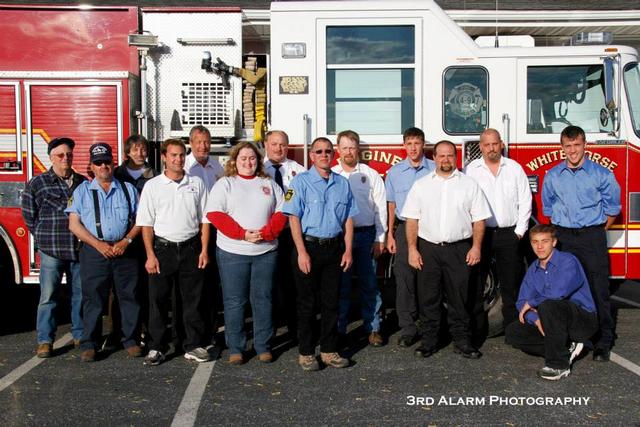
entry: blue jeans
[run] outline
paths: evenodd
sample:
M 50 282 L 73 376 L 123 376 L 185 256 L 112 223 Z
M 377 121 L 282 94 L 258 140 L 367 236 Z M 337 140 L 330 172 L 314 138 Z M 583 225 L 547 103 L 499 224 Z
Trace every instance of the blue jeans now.
M 37 313 L 37 340 L 39 344 L 46 343 L 53 343 L 55 339 L 55 333 L 57 328 L 56 315 L 55 311 L 60 297 L 60 291 L 63 273 L 66 273 L 67 284 L 71 285 L 71 320 L 72 326 L 71 330 L 73 339 L 80 340 L 83 332 L 83 326 L 81 314 L 82 292 L 79 262 L 58 259 L 39 251 L 39 255 L 41 260 L 39 281 L 40 281 L 40 298 Z
M 220 275 L 223 294 L 225 329 L 226 342 L 231 354 L 242 354 L 246 345 L 246 335 L 244 331 L 245 315 L 245 306 L 250 300 L 253 316 L 254 347 L 258 355 L 270 351 L 270 340 L 273 334 L 272 323 L 272 290 L 273 280 L 277 259 L 277 250 L 271 251 L 261 255 L 249 256 L 230 253 L 217 247 L 216 254 Z
M 373 257 L 372 248 L 375 238 L 375 226 L 354 232 L 352 255 L 353 259 L 353 267 L 347 272 L 342 274 L 342 279 L 340 291 L 340 309 L 338 325 L 338 332 L 342 334 L 346 333 L 346 329 L 349 322 L 348 318 L 350 302 L 352 277 L 353 273 L 357 273 L 360 292 L 361 312 L 364 330 L 368 332 L 380 331 L 380 318 L 379 313 L 382 303 L 381 295 L 376 278 L 376 262 Z

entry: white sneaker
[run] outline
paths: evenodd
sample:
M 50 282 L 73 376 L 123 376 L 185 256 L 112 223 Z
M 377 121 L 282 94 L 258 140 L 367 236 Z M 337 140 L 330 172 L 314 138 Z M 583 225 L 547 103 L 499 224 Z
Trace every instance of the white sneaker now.
M 211 356 L 209 352 L 205 349 L 201 347 L 197 347 L 189 351 L 184 354 L 185 359 L 195 361 L 200 363 L 207 362 L 211 360 Z
M 570 373 L 570 369 L 556 369 L 545 366 L 538 371 L 538 376 L 544 379 L 554 381 L 562 379 L 563 377 L 567 377 Z
M 572 342 L 570 347 L 569 350 L 570 354 L 569 365 L 571 366 L 572 362 L 579 356 L 582 351 L 584 347 L 584 344 L 580 342 Z
M 156 366 L 162 363 L 165 359 L 165 358 L 162 352 L 155 350 L 150 350 L 144 360 L 144 365 L 151 366 Z

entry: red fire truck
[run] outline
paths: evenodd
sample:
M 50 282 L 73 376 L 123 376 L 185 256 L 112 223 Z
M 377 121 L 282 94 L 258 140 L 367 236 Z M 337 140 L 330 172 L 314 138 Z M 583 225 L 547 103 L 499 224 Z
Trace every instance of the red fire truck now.
M 37 281 L 37 261 L 32 240 L 20 216 L 20 193 L 28 179 L 48 168 L 46 144 L 53 136 L 70 136 L 79 143 L 73 167 L 87 171 L 87 146 L 96 141 L 109 141 L 120 158 L 123 138 L 138 130 L 157 142 L 169 137 L 184 137 L 193 124 L 205 124 L 222 140 L 255 138 L 251 123 L 260 102 L 252 102 L 255 92 L 239 78 L 201 69 L 202 57 L 218 58 L 230 66 L 267 68 L 266 125 L 289 132 L 293 156 L 303 163 L 308 143 L 316 136 L 334 135 L 347 127 L 360 133 L 364 142 L 362 159 L 383 173 L 403 157 L 401 130 L 414 125 L 424 129 L 430 144 L 448 138 L 460 148 L 461 167 L 478 156 L 478 135 L 487 127 L 499 129 L 507 146 L 505 154 L 523 164 L 534 194 L 534 221 L 547 221 L 541 214 L 540 191 L 545 172 L 564 157 L 559 145 L 559 133 L 568 123 L 580 126 L 587 132 L 589 158 L 613 171 L 622 188 L 622 212 L 608 234 L 613 279 L 640 279 L 640 74 L 636 49 L 606 44 L 557 47 L 493 47 L 473 40 L 432 1 L 360 1 L 314 2 L 273 2 L 270 12 L 271 31 L 270 48 L 267 52 L 243 51 L 243 26 L 241 9 L 98 7 L 92 9 L 13 6 L 0 7 L 0 187 L 0 263 L 15 282 Z M 592 43 L 591 34 L 581 39 Z

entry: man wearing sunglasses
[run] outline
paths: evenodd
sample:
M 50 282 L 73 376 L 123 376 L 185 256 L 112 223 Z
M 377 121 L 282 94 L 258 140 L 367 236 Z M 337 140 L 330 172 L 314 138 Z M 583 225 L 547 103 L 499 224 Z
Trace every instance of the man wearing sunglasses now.
M 22 214 L 28 228 L 34 237 L 40 260 L 40 298 L 37 313 L 37 357 L 46 358 L 52 356 L 52 346 L 55 338 L 56 326 L 55 310 L 59 301 L 61 281 L 64 273 L 71 290 L 71 331 L 75 346 L 79 346 L 82 335 L 82 325 L 81 308 L 82 292 L 78 259 L 77 240 L 69 230 L 69 220 L 64 211 L 74 191 L 86 178 L 72 170 L 74 142 L 71 138 L 61 137 L 49 141 L 48 152 L 52 166 L 49 170 L 31 179 L 24 190 L 22 200 Z
M 113 177 L 114 166 L 111 147 L 105 143 L 95 143 L 90 148 L 90 168 L 95 177 L 93 181 L 83 183 L 75 190 L 71 205 L 65 210 L 69 215 L 69 228 L 83 243 L 80 250 L 80 272 L 83 284 L 83 309 L 84 331 L 80 345 L 82 362 L 95 362 L 97 346 L 102 337 L 102 313 L 108 302 L 109 289 L 112 282 L 120 305 L 122 336 L 122 343 L 130 357 L 141 357 L 142 352 L 136 341 L 136 329 L 138 324 L 140 308 L 136 298 L 138 267 L 136 253 L 128 247 L 140 231 L 134 220 L 137 208 L 137 191 L 133 185 L 121 182 Z
M 315 355 L 315 343 L 313 337 L 313 324 L 315 320 L 315 306 L 320 305 L 321 318 L 319 343 L 322 361 L 325 365 L 342 369 L 349 365 L 348 359 L 343 358 L 337 353 L 338 341 L 337 327 L 338 321 L 339 291 L 342 272 L 346 272 L 352 265 L 353 217 L 359 213 L 347 179 L 333 172 L 330 167 L 334 154 L 331 141 L 323 137 L 313 140 L 310 156 L 313 166 L 310 170 L 296 175 L 286 193 L 283 213 L 288 214 L 295 250 L 292 261 L 297 290 L 299 357 L 298 363 L 304 371 L 319 371 L 319 365 Z M 320 299 L 316 305 L 316 294 Z

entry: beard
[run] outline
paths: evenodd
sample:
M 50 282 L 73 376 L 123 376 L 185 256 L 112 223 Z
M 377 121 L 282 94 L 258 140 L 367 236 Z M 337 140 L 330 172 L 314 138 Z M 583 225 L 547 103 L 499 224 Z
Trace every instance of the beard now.
M 453 168 L 453 165 L 451 164 L 441 164 L 439 168 L 440 171 L 443 172 L 447 173 L 452 172 Z
M 351 155 L 346 155 L 342 157 L 342 161 L 347 165 L 351 167 L 355 166 L 357 163 L 355 156 Z

